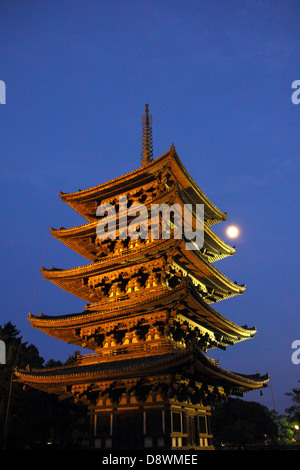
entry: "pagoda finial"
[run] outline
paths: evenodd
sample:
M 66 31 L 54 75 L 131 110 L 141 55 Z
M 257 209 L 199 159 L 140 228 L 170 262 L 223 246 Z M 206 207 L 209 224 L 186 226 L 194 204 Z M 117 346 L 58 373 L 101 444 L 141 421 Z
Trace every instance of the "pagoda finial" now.
M 176 155 L 176 151 L 174 143 L 172 143 L 170 150 L 171 150 L 171 154 L 172 156 Z
M 141 158 L 142 166 L 145 166 L 150 163 L 153 159 L 153 153 L 152 130 L 152 116 L 149 112 L 149 104 L 145 104 L 145 114 L 142 115 L 142 124 L 143 128 L 142 143 Z

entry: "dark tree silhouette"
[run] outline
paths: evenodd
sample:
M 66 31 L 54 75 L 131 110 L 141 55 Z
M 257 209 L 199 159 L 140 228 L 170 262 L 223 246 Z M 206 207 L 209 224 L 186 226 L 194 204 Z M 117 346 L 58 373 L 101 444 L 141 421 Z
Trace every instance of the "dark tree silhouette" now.
M 300 388 L 295 388 L 291 390 L 293 391 L 285 394 L 290 397 L 291 397 L 292 401 L 294 404 L 290 407 L 285 410 L 285 411 L 288 415 L 289 422 L 290 421 L 296 421 L 300 426 Z
M 0 448 L 7 448 L 18 449 L 43 447 L 54 445 L 64 448 L 77 446 L 88 438 L 88 432 L 87 413 L 85 407 L 76 405 L 70 400 L 58 401 L 58 397 L 32 388 L 26 387 L 14 380 L 13 372 L 15 367 L 24 368 L 28 365 L 33 368 L 52 367 L 63 364 L 51 358 L 44 366 L 44 359 L 40 356 L 37 348 L 33 345 L 22 341 L 19 330 L 9 322 L 0 328 L 0 339 L 4 341 L 6 346 L 6 364 L 0 365 Z
M 278 433 L 277 425 L 270 411 L 265 407 L 255 402 L 249 402 L 238 399 L 234 399 L 230 398 L 227 402 L 217 405 L 214 410 L 212 416 L 212 423 L 215 445 L 219 447 L 225 444 L 230 446 L 241 447 L 256 445 L 260 445 L 268 443 L 276 438 Z

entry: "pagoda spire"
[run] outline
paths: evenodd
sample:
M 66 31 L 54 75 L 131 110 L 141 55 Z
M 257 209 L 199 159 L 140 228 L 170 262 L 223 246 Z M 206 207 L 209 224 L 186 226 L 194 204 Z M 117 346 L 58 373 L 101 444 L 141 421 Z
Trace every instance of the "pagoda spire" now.
M 152 130 L 152 116 L 149 112 L 149 104 L 145 104 L 145 114 L 142 115 L 142 122 L 143 130 L 142 141 L 141 162 L 143 167 L 150 163 L 153 159 L 153 153 Z

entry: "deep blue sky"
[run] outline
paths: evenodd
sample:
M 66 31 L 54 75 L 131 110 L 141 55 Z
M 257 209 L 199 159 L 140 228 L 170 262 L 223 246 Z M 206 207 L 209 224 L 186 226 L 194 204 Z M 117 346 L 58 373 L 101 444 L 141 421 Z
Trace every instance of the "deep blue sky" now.
M 300 106 L 291 102 L 292 82 L 300 78 L 300 1 L 129 1 L 61 1 L 0 0 L 0 79 L 6 83 L 6 105 L 0 105 L 1 193 L 1 325 L 9 321 L 18 326 L 25 340 L 36 345 L 43 357 L 65 360 L 76 349 L 31 328 L 27 320 L 28 312 L 55 315 L 81 311 L 85 303 L 42 279 L 40 266 L 72 267 L 87 263 L 50 236 L 49 227 L 80 225 L 84 220 L 59 200 L 58 191 L 70 192 L 96 185 L 140 167 L 141 119 L 145 103 L 149 103 L 153 119 L 154 156 L 159 157 L 174 143 L 181 160 L 200 187 L 220 209 L 228 213 L 228 221 L 215 228 L 226 242 L 237 246 L 236 255 L 215 265 L 233 280 L 247 285 L 245 295 L 216 304 L 216 309 L 238 324 L 256 325 L 258 332 L 254 339 L 229 348 L 226 352 L 216 351 L 210 354 L 225 368 L 242 373 L 270 372 L 272 386 L 261 396 L 255 391 L 245 396 L 282 412 L 290 403 L 284 395 L 298 385 L 300 367 L 291 363 L 292 341 L 300 339 L 299 316 L 299 191 Z M 236 223 L 242 231 L 241 237 L 233 242 L 227 239 L 224 231 L 229 223 Z

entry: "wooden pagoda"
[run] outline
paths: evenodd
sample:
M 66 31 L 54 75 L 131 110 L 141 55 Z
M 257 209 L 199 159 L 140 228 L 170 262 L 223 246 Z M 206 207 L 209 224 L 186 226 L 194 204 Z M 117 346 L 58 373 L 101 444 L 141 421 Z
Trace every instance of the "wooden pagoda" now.
M 74 364 L 50 369 L 32 370 L 16 370 L 15 374 L 19 381 L 49 393 L 56 393 L 62 398 L 71 397 L 88 405 L 92 432 L 92 446 L 103 449 L 115 448 L 212 449 L 212 435 L 210 427 L 211 407 L 219 400 L 264 387 L 268 380 L 267 376 L 237 374 L 221 368 L 217 362 L 206 355 L 208 349 L 226 347 L 253 337 L 257 329 L 239 326 L 223 316 L 213 307 L 215 303 L 243 293 L 245 286 L 231 281 L 215 267 L 214 262 L 234 254 L 234 250 L 218 237 L 212 230 L 213 225 L 226 219 L 226 213 L 221 212 L 200 189 L 185 169 L 172 145 L 169 151 L 157 159 L 153 159 L 151 117 L 147 104 L 143 122 L 143 135 L 141 167 L 125 175 L 91 188 L 72 193 L 60 193 L 61 199 L 88 221 L 85 225 L 70 228 L 50 229 L 53 236 L 88 260 L 88 264 L 72 269 L 41 269 L 44 277 L 63 289 L 87 302 L 84 312 L 55 316 L 29 314 L 30 324 L 48 335 L 94 352 L 79 356 Z M 187 250 L 184 239 L 145 238 L 99 239 L 96 229 L 99 221 L 96 212 L 99 204 L 108 203 L 115 207 L 120 231 L 121 219 L 118 203 L 120 196 L 126 196 L 129 204 L 142 204 L 148 208 L 153 204 L 204 204 L 204 244 L 200 249 Z

